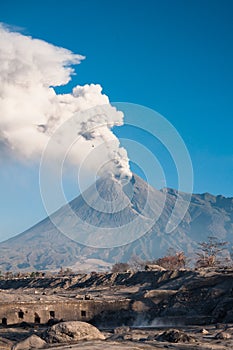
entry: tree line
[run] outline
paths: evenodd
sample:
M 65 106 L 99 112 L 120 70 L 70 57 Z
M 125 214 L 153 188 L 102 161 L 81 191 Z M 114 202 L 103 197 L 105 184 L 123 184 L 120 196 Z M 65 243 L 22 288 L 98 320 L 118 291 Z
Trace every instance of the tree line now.
M 219 240 L 218 238 L 213 236 L 209 236 L 207 242 L 199 242 L 197 245 L 197 250 L 194 259 L 192 259 L 182 251 L 178 252 L 174 248 L 169 248 L 165 256 L 149 261 L 145 261 L 141 259 L 135 255 L 131 258 L 129 262 L 124 262 L 126 263 L 119 262 L 113 265 L 112 272 L 125 272 L 133 270 L 135 271 L 142 270 L 154 269 L 159 268 L 167 270 L 177 270 L 186 268 L 191 266 L 196 269 L 201 268 L 233 267 L 233 250 L 231 250 L 230 256 L 227 248 L 228 242 Z

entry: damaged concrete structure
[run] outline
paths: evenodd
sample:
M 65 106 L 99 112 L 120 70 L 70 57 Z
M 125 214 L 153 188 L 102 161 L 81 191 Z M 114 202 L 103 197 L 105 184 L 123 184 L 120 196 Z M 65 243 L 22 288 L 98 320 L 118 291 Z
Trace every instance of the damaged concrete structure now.
M 159 319 L 162 323 L 167 322 L 187 324 L 210 324 L 222 322 L 233 323 L 233 269 L 202 269 L 194 271 L 190 270 L 162 271 L 158 272 L 152 271 L 146 271 L 119 273 L 109 273 L 81 274 L 70 277 L 60 278 L 55 277 L 45 278 L 0 280 L 0 324 L 5 325 L 18 324 L 24 322 L 39 324 L 45 324 L 51 319 L 70 321 L 87 321 L 103 328 L 108 326 L 117 327 L 123 325 L 138 325 L 139 321 L 149 325 Z
M 45 324 L 51 319 L 62 319 L 66 321 L 89 321 L 104 311 L 114 312 L 120 310 L 127 310 L 129 307 L 130 299 L 124 299 L 120 300 L 107 301 L 101 300 L 82 300 L 46 301 L 19 302 L 9 303 L 0 302 L 0 324 L 5 325 L 15 324 L 25 322 L 39 324 Z

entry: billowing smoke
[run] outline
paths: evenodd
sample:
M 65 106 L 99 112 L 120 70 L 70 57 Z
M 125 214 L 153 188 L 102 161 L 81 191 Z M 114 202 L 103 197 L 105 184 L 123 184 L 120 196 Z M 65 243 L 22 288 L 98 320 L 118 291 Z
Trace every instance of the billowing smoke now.
M 99 145 L 102 152 L 97 152 L 95 157 L 91 157 L 86 167 L 92 167 L 96 170 L 101 168 L 118 176 L 131 176 L 126 149 L 120 147 L 120 142 L 110 129 L 114 126 L 123 124 L 123 114 L 110 105 L 108 97 L 102 93 L 101 85 L 93 85 L 77 86 L 68 94 L 57 94 L 54 88 L 68 83 L 74 73 L 72 65 L 79 64 L 84 57 L 73 53 L 69 50 L 52 45 L 44 41 L 32 38 L 9 30 L 0 24 L 0 145 L 1 149 L 12 151 L 20 157 L 26 159 L 39 159 L 48 141 L 63 123 L 76 115 L 77 142 L 69 154 L 69 161 L 75 163 L 83 161 L 93 149 L 98 149 Z M 62 147 L 62 139 L 63 135 L 55 152 L 59 152 L 59 147 Z

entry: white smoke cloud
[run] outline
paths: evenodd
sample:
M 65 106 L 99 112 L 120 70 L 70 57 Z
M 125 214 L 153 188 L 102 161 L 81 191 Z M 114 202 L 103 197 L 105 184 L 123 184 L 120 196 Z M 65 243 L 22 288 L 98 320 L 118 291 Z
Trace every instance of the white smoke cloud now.
M 126 149 L 120 147 L 120 142 L 110 129 L 114 126 L 123 124 L 123 114 L 111 106 L 108 97 L 102 93 L 102 86 L 93 84 L 82 86 L 77 86 L 68 94 L 56 94 L 54 87 L 65 85 L 70 81 L 74 71 L 71 65 L 78 64 L 85 58 L 81 55 L 77 55 L 66 49 L 54 46 L 44 41 L 10 31 L 0 24 L 0 148 L 10 149 L 17 155 L 27 159 L 39 159 L 48 141 L 63 123 L 78 113 L 75 126 L 79 139 L 69 152 L 69 160 L 74 163 L 83 162 L 93 148 L 101 145 L 101 152 L 97 152 L 95 157 L 91 157 L 87 167 L 92 167 L 96 170 L 104 164 L 103 171 L 109 171 L 119 176 L 131 176 Z M 69 135 L 62 135 L 59 143 L 51 156 L 56 157 L 56 153 L 63 147 L 63 138 L 69 139 Z

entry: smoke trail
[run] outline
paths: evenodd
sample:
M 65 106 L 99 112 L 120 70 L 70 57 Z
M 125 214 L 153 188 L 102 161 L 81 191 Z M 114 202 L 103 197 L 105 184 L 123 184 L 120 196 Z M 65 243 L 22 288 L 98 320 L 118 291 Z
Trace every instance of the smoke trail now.
M 88 165 L 98 170 L 104 162 L 104 169 L 119 176 L 131 176 L 126 149 L 120 147 L 119 139 L 111 132 L 112 126 L 123 125 L 123 114 L 111 106 L 108 97 L 102 93 L 102 86 L 93 84 L 82 86 L 77 86 L 68 94 L 56 94 L 54 87 L 65 85 L 70 81 L 74 72 L 72 65 L 79 64 L 85 57 L 77 55 L 66 49 L 54 46 L 44 41 L 10 31 L 0 24 L 0 150 L 10 150 L 22 158 L 31 159 L 39 159 L 49 139 L 62 124 L 77 113 L 80 115 L 75 126 L 79 137 L 77 144 L 70 153 L 69 160 L 75 163 L 82 161 L 83 157 L 94 147 L 104 144 L 104 153 L 102 148 L 101 157 L 95 156 L 95 161 Z M 61 139 L 54 152 L 54 158 L 62 147 L 64 136 L 68 139 L 69 135 L 61 135 Z M 92 113 L 87 112 L 91 107 Z

